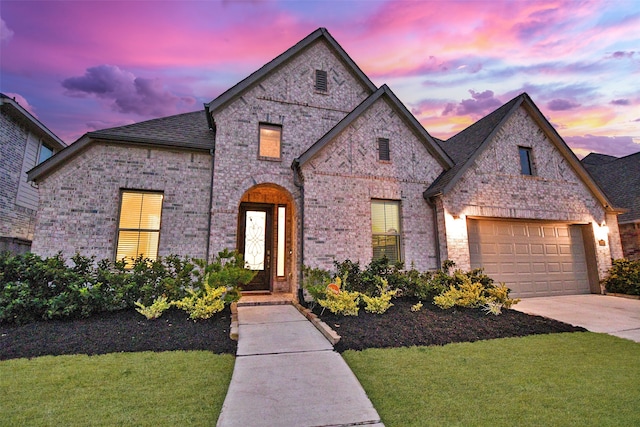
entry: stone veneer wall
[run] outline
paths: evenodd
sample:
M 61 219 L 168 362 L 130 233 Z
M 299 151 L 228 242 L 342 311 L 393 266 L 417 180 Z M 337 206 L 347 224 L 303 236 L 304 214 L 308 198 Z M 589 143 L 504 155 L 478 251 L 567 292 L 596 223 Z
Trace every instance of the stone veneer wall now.
M 454 214 L 478 217 L 562 221 L 586 224 L 590 223 L 601 224 L 605 219 L 610 226 L 609 246 L 596 246 L 599 277 L 603 278 L 611 264 L 610 259 L 620 251 L 615 217 L 606 217 L 604 208 L 580 179 L 568 163 L 524 109 L 520 107 L 495 136 L 491 144 L 475 161 L 444 200 L 448 230 Z M 470 268 L 466 228 L 455 233 L 447 233 L 447 256 L 456 261 L 459 268 Z M 531 147 L 536 176 L 521 175 L 518 146 Z
M 334 260 L 341 261 L 348 259 L 367 265 L 372 259 L 371 199 L 397 200 L 401 202 L 401 230 L 403 257 L 407 267 L 415 266 L 418 270 L 437 269 L 435 225 L 433 219 L 433 210 L 423 198 L 423 192 L 443 170 L 442 166 L 430 155 L 421 141 L 408 127 L 384 99 L 380 99 L 310 160 L 303 167 L 305 198 L 305 222 L 304 227 L 305 263 L 314 267 L 331 268 Z M 388 138 L 390 142 L 390 162 L 378 161 L 377 138 Z
M 1 144 L 0 167 L 0 236 L 9 239 L 17 238 L 18 239 L 31 240 L 33 234 L 36 211 L 15 204 L 21 176 L 21 170 L 29 135 L 29 131 L 15 122 L 15 121 L 3 111 L 0 115 L 0 140 Z M 14 248 L 8 244 L 5 249 Z
M 216 126 L 216 148 L 214 174 L 214 199 L 212 205 L 211 253 L 215 254 L 223 248 L 236 248 L 239 204 L 243 195 L 256 184 L 277 184 L 291 195 L 295 203 L 294 212 L 300 212 L 300 190 L 296 187 L 291 167 L 293 160 L 302 154 L 317 140 L 335 125 L 369 95 L 368 89 L 353 76 L 324 41 L 318 41 L 283 65 L 275 72 L 213 115 Z M 259 123 L 282 124 L 282 158 L 278 161 L 258 159 Z M 314 89 L 316 69 L 328 71 L 328 90 L 325 94 Z M 298 230 L 300 218 L 295 219 Z M 299 250 L 299 239 L 295 241 Z
M 211 156 L 206 153 L 96 143 L 40 183 L 40 207 L 37 217 L 37 229 L 32 248 L 33 252 L 43 256 L 51 256 L 61 250 L 67 258 L 78 252 L 83 255 L 114 259 L 121 189 L 164 191 L 161 223 L 159 255 L 164 256 L 174 254 L 205 258 L 207 241 L 209 194 L 211 174 Z
M 635 223 L 631 223 L 619 224 L 620 235 L 623 248 L 623 257 L 632 260 L 640 260 L 640 221 Z

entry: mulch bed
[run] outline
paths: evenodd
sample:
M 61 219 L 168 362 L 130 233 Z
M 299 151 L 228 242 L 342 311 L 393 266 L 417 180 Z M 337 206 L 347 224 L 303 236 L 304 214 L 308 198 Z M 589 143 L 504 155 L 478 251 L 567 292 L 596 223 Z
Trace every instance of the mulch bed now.
M 93 355 L 120 352 L 191 350 L 207 350 L 216 353 L 226 353 L 235 354 L 237 343 L 229 338 L 231 315 L 228 306 L 225 310 L 206 320 L 192 321 L 184 311 L 173 308 L 165 311 L 159 319 L 149 320 L 132 309 L 116 312 L 98 314 L 86 319 L 57 321 L 42 321 L 19 326 L 13 325 L 0 325 L 0 360 L 19 358 L 29 358 L 46 355 L 83 354 Z
M 0 324 L 0 360 L 19 358 L 29 358 L 46 355 L 81 354 L 93 355 L 117 352 L 190 350 L 205 350 L 217 353 L 235 354 L 237 343 L 229 338 L 231 312 L 227 308 L 210 319 L 196 322 L 189 320 L 184 311 L 172 308 L 155 320 L 147 320 L 134 310 L 98 314 L 87 319 L 39 322 L 19 326 Z M 393 306 L 383 315 L 370 314 L 361 309 L 358 316 L 336 316 L 326 311 L 319 317 L 342 337 L 334 348 L 339 352 L 372 348 L 440 345 L 455 342 L 469 342 L 497 338 L 561 332 L 585 331 L 585 329 L 537 316 L 533 316 L 512 310 L 504 310 L 501 316 L 488 315 L 477 309 L 459 309 L 443 310 L 427 302 L 419 312 L 411 312 L 410 308 L 416 301 L 405 299 L 396 299 Z
M 433 304 L 425 303 L 420 311 L 411 312 L 410 307 L 417 302 L 409 299 L 397 299 L 392 301 L 394 305 L 384 315 L 370 314 L 361 309 L 358 316 L 336 316 L 326 310 L 319 317 L 342 337 L 335 347 L 336 351 L 342 352 L 346 350 L 362 350 L 368 348 L 379 348 L 440 345 L 456 342 L 471 342 L 490 339 L 552 333 L 586 331 L 586 329 L 539 316 L 534 316 L 513 310 L 505 310 L 498 316 L 487 314 L 481 309 L 456 308 L 443 310 Z M 313 312 L 320 314 L 321 308 L 316 307 Z

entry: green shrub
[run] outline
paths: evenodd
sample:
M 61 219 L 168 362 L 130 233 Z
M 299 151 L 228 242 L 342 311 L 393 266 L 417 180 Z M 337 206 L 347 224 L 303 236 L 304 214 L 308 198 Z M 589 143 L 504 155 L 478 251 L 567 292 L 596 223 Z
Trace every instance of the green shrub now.
M 521 300 L 518 299 L 511 299 L 508 295 L 510 291 L 504 284 L 497 285 L 489 284 L 485 285 L 478 281 L 473 280 L 479 276 L 476 274 L 467 274 L 457 271 L 455 280 L 457 284 L 448 286 L 449 288 L 434 298 L 434 304 L 443 309 L 447 309 L 457 306 L 471 308 L 477 308 L 482 307 L 488 312 L 496 315 L 501 313 L 502 307 L 509 308 Z
M 303 266 L 302 269 L 303 275 L 302 286 L 312 298 L 310 305 L 312 309 L 313 309 L 317 301 L 325 298 L 327 287 L 331 280 L 331 274 L 325 270 L 317 268 L 311 268 L 307 266 Z
M 627 294 L 630 295 L 640 295 L 640 260 L 632 261 L 625 259 L 613 260 L 612 266 L 608 272 L 608 277 L 602 281 L 607 292 Z

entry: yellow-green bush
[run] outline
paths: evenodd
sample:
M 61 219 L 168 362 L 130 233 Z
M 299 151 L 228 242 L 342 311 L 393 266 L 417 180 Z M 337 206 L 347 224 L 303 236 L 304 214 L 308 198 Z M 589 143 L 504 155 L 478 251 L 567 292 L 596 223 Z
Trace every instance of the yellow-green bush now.
M 391 290 L 386 289 L 387 287 L 387 281 L 382 278 L 383 286 L 377 288 L 381 296 L 374 297 L 363 294 L 360 296 L 365 304 L 365 311 L 372 313 L 378 314 L 382 314 L 386 312 L 393 304 L 391 302 L 392 297 L 394 297 L 398 291 L 397 289 Z
M 227 291 L 226 286 L 212 287 L 206 282 L 204 292 L 198 292 L 192 289 L 188 290 L 190 295 L 178 301 L 173 302 L 172 304 L 188 312 L 191 319 L 194 320 L 207 319 L 213 316 L 214 314 L 223 310 L 225 305 L 224 301 L 224 297 Z

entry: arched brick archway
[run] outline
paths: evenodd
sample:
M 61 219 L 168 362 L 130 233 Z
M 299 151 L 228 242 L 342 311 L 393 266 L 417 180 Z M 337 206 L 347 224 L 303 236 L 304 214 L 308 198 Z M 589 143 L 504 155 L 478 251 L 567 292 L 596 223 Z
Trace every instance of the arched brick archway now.
M 243 291 L 248 292 L 277 293 L 292 293 L 297 270 L 295 263 L 295 217 L 293 197 L 286 189 L 275 184 L 266 183 L 255 185 L 244 193 L 240 202 L 238 218 L 237 241 L 237 249 L 242 253 L 249 268 L 258 272 L 256 278 Z

